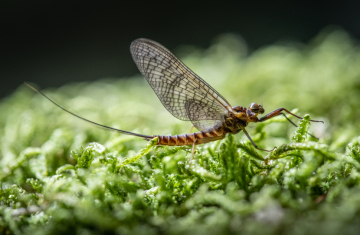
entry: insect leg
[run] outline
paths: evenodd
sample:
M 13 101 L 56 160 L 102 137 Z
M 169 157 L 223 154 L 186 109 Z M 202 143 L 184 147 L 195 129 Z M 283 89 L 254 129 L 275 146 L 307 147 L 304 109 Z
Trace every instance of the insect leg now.
M 284 108 L 280 108 L 276 110 L 260 118 L 259 118 L 258 122 L 262 122 L 276 116 L 281 115 L 285 115 L 281 112 L 284 111 L 295 117 L 300 118 L 298 119 L 303 119 L 302 117 L 298 116 Z M 322 121 L 315 120 L 311 120 L 309 121 L 316 122 L 320 122 L 325 123 Z
M 188 170 L 190 170 L 191 165 L 194 154 L 195 147 L 198 140 L 195 140 L 192 147 L 191 157 Z
M 247 131 L 246 132 L 245 128 L 242 129 L 243 131 L 251 142 L 256 149 L 269 152 L 271 152 L 277 147 L 275 147 L 271 150 L 267 150 L 259 148 L 254 142 L 251 138 Z
M 303 118 L 296 115 L 292 113 L 284 108 L 280 108 L 276 110 L 260 118 L 259 118 L 258 122 L 262 122 L 271 118 L 279 115 L 283 115 L 290 123 L 296 127 L 298 127 L 295 123 L 290 120 L 282 111 L 284 111 L 300 119 L 304 119 Z M 318 138 L 308 132 L 306 133 L 308 134 L 313 137 L 313 138 L 318 139 Z M 323 121 L 311 120 L 309 121 L 316 122 L 320 122 L 324 123 Z
M 194 128 L 194 126 L 193 124 L 190 130 L 190 133 L 192 133 Z
M 296 127 L 298 127 L 295 123 L 290 120 L 284 113 L 281 113 L 290 123 Z M 316 137 L 308 132 L 306 133 L 308 134 L 314 138 L 318 140 L 320 139 Z

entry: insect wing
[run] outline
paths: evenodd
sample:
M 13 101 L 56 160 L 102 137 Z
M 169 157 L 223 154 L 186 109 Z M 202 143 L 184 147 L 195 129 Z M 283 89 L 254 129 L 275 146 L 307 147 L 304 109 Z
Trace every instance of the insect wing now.
M 148 39 L 138 39 L 133 41 L 130 48 L 132 56 L 137 66 L 156 94 L 166 109 L 174 116 L 181 120 L 190 120 L 197 129 L 204 130 L 220 125 L 223 121 L 224 114 L 231 110 L 230 104 L 215 90 L 186 66 L 168 50 L 160 44 Z

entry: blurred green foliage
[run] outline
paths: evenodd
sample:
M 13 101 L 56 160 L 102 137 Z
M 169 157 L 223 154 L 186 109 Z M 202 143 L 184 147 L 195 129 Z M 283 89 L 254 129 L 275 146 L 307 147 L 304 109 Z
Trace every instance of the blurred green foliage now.
M 284 117 L 277 117 L 267 122 L 249 126 L 248 131 L 259 146 L 268 149 L 279 147 L 270 153 L 256 151 L 242 133 L 198 147 L 189 172 L 190 147 L 154 147 L 154 142 L 103 130 L 94 127 L 64 112 L 27 87 L 22 86 L 12 95 L 3 100 L 0 105 L 0 234 L 231 234 L 358 234 L 360 230 L 360 124 L 360 56 L 359 45 L 341 30 L 326 30 L 307 45 L 291 42 L 281 42 L 248 54 L 246 46 L 240 36 L 222 35 L 206 50 L 185 46 L 178 48 L 178 56 L 192 69 L 207 81 L 234 105 L 246 106 L 252 102 L 262 103 L 268 112 L 280 107 L 294 109 L 300 116 L 310 112 L 312 119 L 324 120 L 325 124 L 309 122 L 310 116 L 299 122 L 299 128 L 292 127 Z M 109 79 L 89 84 L 85 83 L 70 84 L 56 90 L 48 89 L 44 92 L 78 114 L 91 120 L 117 128 L 144 134 L 176 134 L 189 132 L 191 124 L 177 120 L 166 111 L 144 79 L 136 77 L 118 80 Z M 319 141 L 307 135 L 308 131 L 319 137 Z

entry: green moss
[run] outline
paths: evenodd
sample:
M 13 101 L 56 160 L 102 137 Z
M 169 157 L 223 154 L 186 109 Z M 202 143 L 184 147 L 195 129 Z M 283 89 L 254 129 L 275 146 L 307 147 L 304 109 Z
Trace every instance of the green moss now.
M 246 48 L 242 40 L 233 35 L 223 35 L 207 50 L 198 49 L 182 58 L 185 63 L 213 86 L 234 105 L 246 106 L 252 102 L 263 103 L 267 112 L 284 107 L 304 117 L 302 121 L 289 116 L 299 127 L 295 128 L 282 116 L 262 123 L 250 125 L 247 129 L 259 147 L 267 149 L 277 148 L 271 153 L 256 151 L 243 133 L 234 136 L 228 135 L 224 140 L 197 146 L 192 164 L 189 169 L 191 147 L 154 146 L 155 142 L 98 129 L 69 115 L 23 85 L 12 95 L 3 100 L 0 105 L 0 234 L 254 234 L 357 234 L 360 229 L 360 127 L 358 119 L 360 115 L 360 54 L 358 45 L 341 30 L 324 32 L 307 45 L 280 43 L 260 49 L 250 55 L 246 55 Z M 57 90 L 47 89 L 45 93 L 88 119 L 117 128 L 148 135 L 159 134 L 177 134 L 189 132 L 191 124 L 174 119 L 163 107 L 144 79 L 136 77 L 129 79 L 109 79 L 89 84 L 85 83 L 69 84 Z M 309 122 L 311 118 L 325 121 L 325 124 Z M 319 141 L 309 136 L 307 132 L 319 137 Z

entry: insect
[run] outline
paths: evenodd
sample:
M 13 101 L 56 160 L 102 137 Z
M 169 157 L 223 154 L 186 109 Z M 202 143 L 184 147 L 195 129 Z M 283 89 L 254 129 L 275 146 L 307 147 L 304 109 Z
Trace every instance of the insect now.
M 96 125 L 125 134 L 140 137 L 148 141 L 158 136 L 157 145 L 181 146 L 186 145 L 192 145 L 192 152 L 190 164 L 194 154 L 194 150 L 196 145 L 202 144 L 223 139 L 227 133 L 236 134 L 243 131 L 256 149 L 269 152 L 273 151 L 259 148 L 251 138 L 245 128 L 248 124 L 252 122 L 256 123 L 265 121 L 276 116 L 283 115 L 292 125 L 297 126 L 285 114 L 285 112 L 299 119 L 303 119 L 284 108 L 280 108 L 260 118 L 257 116 L 265 112 L 263 106 L 256 103 L 251 103 L 249 108 L 238 106 L 232 107 L 226 99 L 173 55 L 170 51 L 160 44 L 152 40 L 140 38 L 131 43 L 130 50 L 133 58 L 138 68 L 158 97 L 164 106 L 172 115 L 181 120 L 187 121 L 191 121 L 193 125 L 200 132 L 170 136 L 157 135 L 149 136 L 117 129 L 99 124 L 79 116 L 65 109 L 41 92 L 27 84 L 31 88 L 41 94 L 57 106 L 69 113 L 81 119 Z M 310 120 L 313 122 L 321 122 L 323 121 Z

